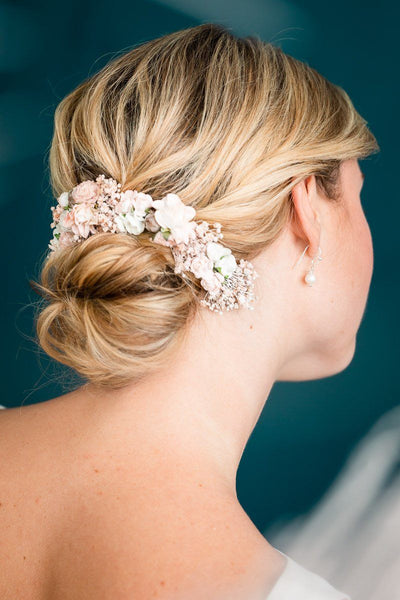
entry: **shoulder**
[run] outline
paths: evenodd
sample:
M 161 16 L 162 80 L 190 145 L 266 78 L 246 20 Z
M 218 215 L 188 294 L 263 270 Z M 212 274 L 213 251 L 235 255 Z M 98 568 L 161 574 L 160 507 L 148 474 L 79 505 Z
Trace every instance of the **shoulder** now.
M 119 600 L 146 600 L 154 596 L 161 600 L 264 600 L 284 567 L 281 555 L 267 543 L 236 501 L 223 498 L 204 485 L 200 489 L 189 473 L 182 477 L 173 464 L 170 471 L 149 469 L 149 462 L 142 448 L 138 452 L 143 458 L 127 459 L 126 447 L 111 454 L 102 447 L 93 449 L 65 410 L 58 410 L 53 402 L 0 411 L 2 451 L 14 460 L 5 460 L 9 465 L 9 489 L 15 482 L 15 474 L 27 473 L 25 495 L 27 499 L 40 490 L 40 496 L 46 503 L 46 528 L 40 531 L 40 550 L 48 567 L 48 585 L 55 585 L 49 592 L 53 600 L 61 600 L 60 590 L 67 590 L 71 598 L 115 597 Z M 25 517 L 30 524 L 32 517 L 31 506 L 27 501 Z M 27 476 L 34 463 L 35 477 Z
M 227 600 L 264 600 L 285 567 L 285 559 L 252 530 L 225 511 L 225 516 L 193 510 L 154 506 L 145 511 L 134 503 L 129 507 L 123 498 L 120 513 L 114 505 L 108 512 L 96 511 L 81 526 L 69 528 L 69 535 L 63 537 L 63 547 L 65 554 L 60 564 L 71 564 L 67 576 L 78 587 L 71 591 L 73 597 L 91 598 L 90 594 L 95 588 L 97 596 L 108 596 L 126 600 L 133 598 L 140 600 L 156 597 L 160 600 Z

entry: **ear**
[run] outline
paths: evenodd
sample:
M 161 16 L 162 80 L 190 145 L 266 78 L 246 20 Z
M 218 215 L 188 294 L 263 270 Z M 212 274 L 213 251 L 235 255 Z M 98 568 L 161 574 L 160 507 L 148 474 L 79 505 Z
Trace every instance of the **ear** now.
M 307 254 L 313 258 L 318 252 L 318 246 L 320 246 L 320 241 L 321 227 L 318 213 L 315 208 L 317 206 L 318 194 L 315 177 L 316 176 L 312 175 L 297 183 L 292 189 L 291 194 L 294 212 L 292 224 L 292 229 L 296 236 L 303 240 L 306 246 L 308 245 Z

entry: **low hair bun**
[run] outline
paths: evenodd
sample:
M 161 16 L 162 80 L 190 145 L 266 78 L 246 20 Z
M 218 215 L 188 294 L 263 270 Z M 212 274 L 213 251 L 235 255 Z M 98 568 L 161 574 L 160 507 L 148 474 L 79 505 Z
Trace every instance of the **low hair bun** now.
M 174 273 L 174 261 L 170 249 L 153 243 L 150 239 L 122 234 L 103 233 L 91 236 L 84 242 L 49 255 L 42 268 L 39 283 L 31 281 L 31 285 L 43 298 L 45 306 L 41 305 L 36 318 L 36 330 L 39 342 L 46 353 L 58 361 L 73 368 L 87 380 L 97 385 L 118 388 L 122 387 L 164 365 L 184 331 L 189 318 L 196 310 L 196 280 Z

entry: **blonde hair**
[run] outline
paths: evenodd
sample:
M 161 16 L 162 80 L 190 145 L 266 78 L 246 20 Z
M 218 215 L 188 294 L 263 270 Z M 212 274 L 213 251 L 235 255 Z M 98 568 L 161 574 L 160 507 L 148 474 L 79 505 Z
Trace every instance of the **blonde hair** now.
M 148 41 L 117 57 L 67 95 L 56 108 L 54 132 L 50 153 L 51 186 L 55 197 L 86 179 L 93 179 L 102 173 L 122 183 L 122 190 L 137 189 L 160 199 L 169 192 L 178 193 L 184 202 L 197 208 L 196 219 L 222 223 L 225 245 L 229 246 L 236 257 L 250 260 L 277 238 L 292 214 L 291 187 L 311 173 L 331 201 L 340 201 L 338 178 L 340 162 L 352 158 L 363 158 L 380 149 L 375 138 L 343 89 L 323 78 L 317 71 L 256 36 L 238 38 L 222 25 L 207 23 Z M 204 291 L 194 277 L 175 275 L 171 249 L 151 243 L 145 232 L 139 236 L 101 233 L 45 259 L 38 283 L 30 282 L 43 298 L 36 317 L 37 340 L 45 352 L 96 385 L 119 388 L 133 382 L 164 365 L 177 348 L 199 307 L 198 294 Z

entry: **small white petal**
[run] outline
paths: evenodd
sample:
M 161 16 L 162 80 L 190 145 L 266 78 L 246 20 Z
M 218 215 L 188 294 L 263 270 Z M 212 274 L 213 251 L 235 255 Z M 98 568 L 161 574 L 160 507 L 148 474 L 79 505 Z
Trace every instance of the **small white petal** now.
M 68 192 L 64 192 L 59 196 L 58 201 L 59 205 L 63 207 L 63 208 L 69 205 L 69 194 Z

